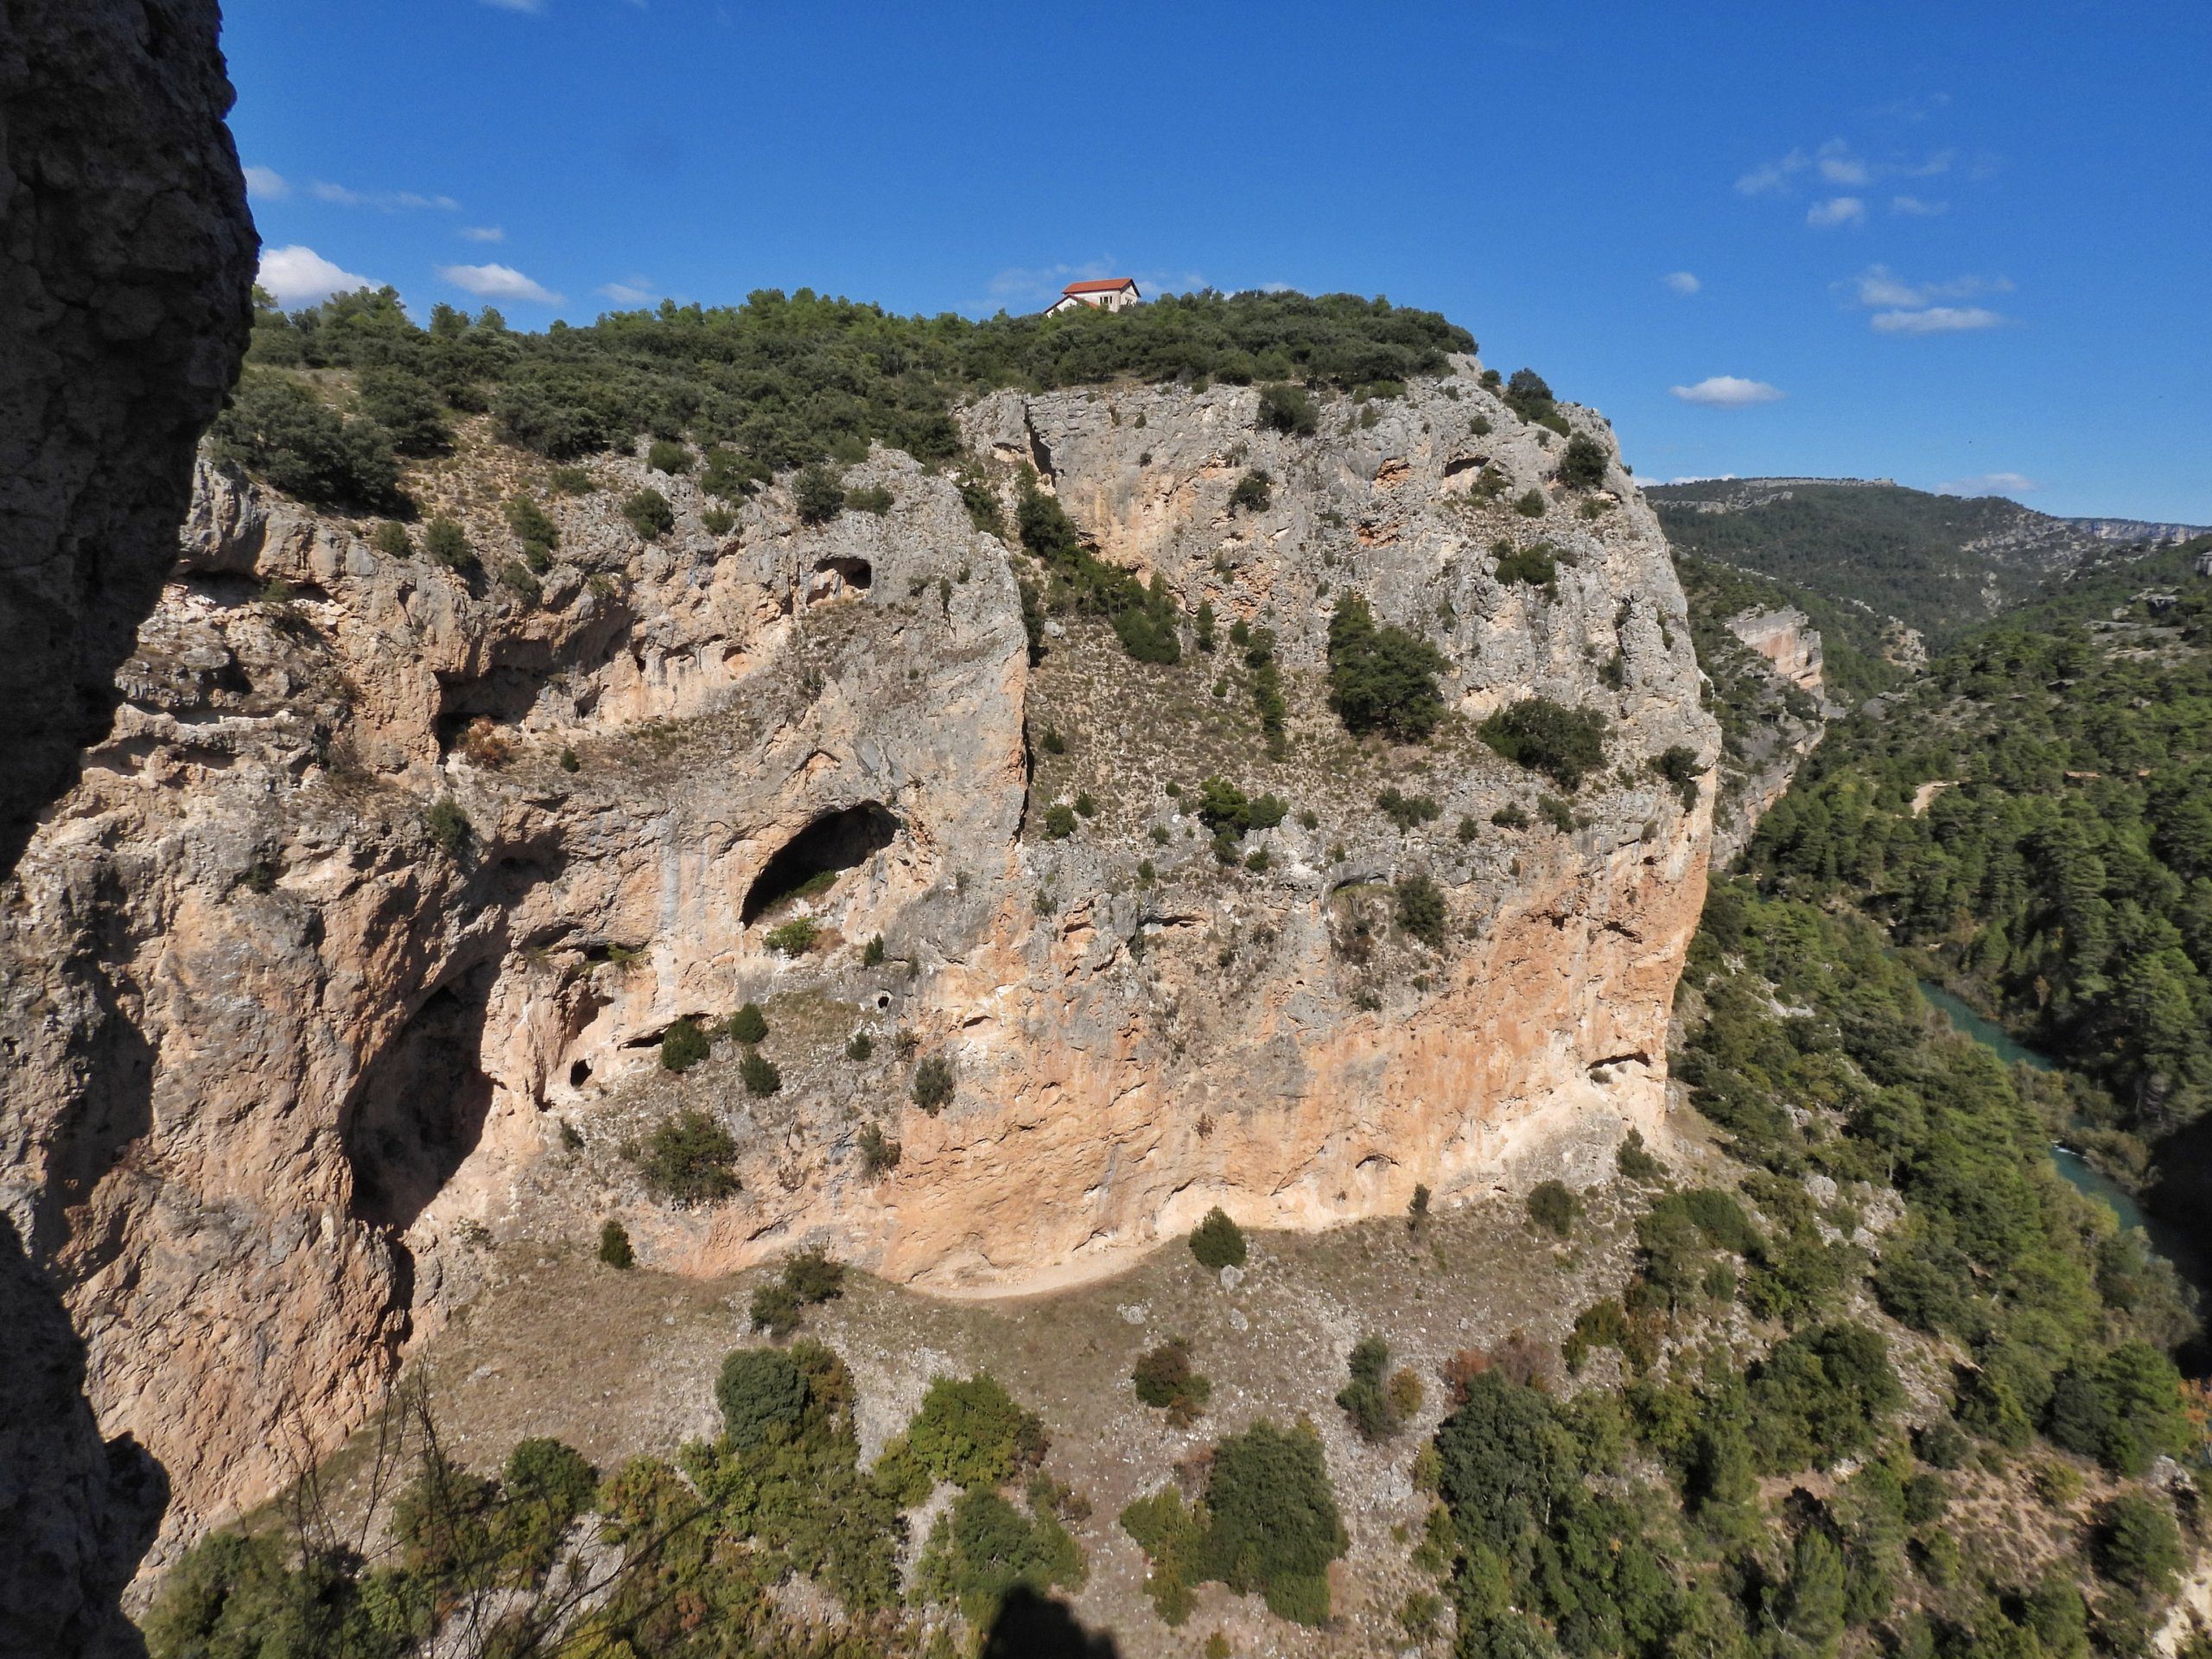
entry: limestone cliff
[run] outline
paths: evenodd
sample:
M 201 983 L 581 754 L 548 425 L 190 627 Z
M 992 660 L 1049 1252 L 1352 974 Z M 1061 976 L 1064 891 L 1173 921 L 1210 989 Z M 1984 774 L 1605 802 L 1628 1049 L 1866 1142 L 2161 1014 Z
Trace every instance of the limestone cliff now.
M 1748 612 L 1729 619 L 1726 625 L 1738 639 L 1767 661 L 1777 675 L 1808 692 L 1818 693 L 1823 689 L 1821 638 L 1803 613 L 1789 607 L 1772 610 Z
M 1555 435 L 1516 420 L 1466 361 L 1389 401 L 1325 400 L 1317 436 L 1262 430 L 1251 388 L 996 393 L 960 416 L 1006 509 L 1029 467 L 1108 560 L 1160 578 L 1186 620 L 1180 664 L 1134 663 L 1095 618 L 1052 616 L 1033 664 L 1020 588 L 1033 563 L 976 524 L 953 478 L 880 449 L 848 474 L 894 503 L 807 528 L 779 484 L 714 534 L 689 480 L 652 475 L 677 510 L 674 531 L 642 543 L 614 505 L 649 476 L 632 457 L 596 461 L 599 492 L 553 501 L 561 545 L 537 595 L 371 550 L 365 531 L 205 468 L 175 575 L 118 677 L 123 713 L 23 862 L 0 921 L 0 1036 L 10 1047 L 5 1200 L 67 1262 L 103 1424 L 138 1433 L 171 1468 L 180 1535 L 260 1499 L 372 1410 L 404 1350 L 472 1294 L 477 1241 L 503 1234 L 577 1239 L 619 1211 L 651 1264 L 718 1272 L 813 1241 L 878 1273 L 944 1292 L 1045 1286 L 1105 1272 L 1219 1205 L 1249 1224 L 1313 1228 L 1497 1181 L 1520 1148 L 1566 1124 L 1656 1122 L 1671 991 L 1703 894 L 1712 791 L 1663 779 L 1649 763 L 1670 747 L 1714 756 L 1681 594 L 1656 523 L 1617 462 L 1602 493 L 1561 488 Z M 1348 589 L 1445 650 L 1449 717 L 1430 744 L 1402 747 L 1347 738 L 1324 697 L 1327 616 Z M 1532 693 L 1608 716 L 1606 767 L 1567 803 L 1475 737 L 1483 715 Z M 623 1149 L 680 1104 L 708 1109 L 737 1139 L 739 1193 L 702 1209 L 653 1200 Z M 410 484 L 504 562 L 499 500 L 540 469 L 477 432 Z M 749 999 L 768 1005 L 782 1089 L 749 1096 L 729 1043 L 680 1077 L 659 1068 L 658 1041 L 679 1017 L 718 1018 Z M 1284 798 L 1293 814 L 1217 858 L 1193 805 L 1207 775 Z M 1259 739 L 1235 621 L 1274 630 L 1290 714 L 1281 760 Z M 1419 873 L 1442 887 L 1447 932 L 1433 950 L 1391 924 L 1391 886 Z M 1501 582 L 1493 546 L 1544 538 L 1554 580 Z M 950 1061 L 954 1097 L 932 1116 L 908 1096 L 916 1057 Z M 896 1167 L 870 1174 L 857 1148 L 864 1122 L 902 1144 Z M 1386 790 L 1434 803 L 1398 827 L 1376 806 Z M 1230 503 L 1253 469 L 1271 476 L 1267 506 Z M 792 955 L 767 935 L 800 918 L 816 934 Z M 1210 655 L 1191 629 L 1205 603 L 1223 632 Z M 1612 448 L 1603 421 L 1571 408 L 1567 419 Z

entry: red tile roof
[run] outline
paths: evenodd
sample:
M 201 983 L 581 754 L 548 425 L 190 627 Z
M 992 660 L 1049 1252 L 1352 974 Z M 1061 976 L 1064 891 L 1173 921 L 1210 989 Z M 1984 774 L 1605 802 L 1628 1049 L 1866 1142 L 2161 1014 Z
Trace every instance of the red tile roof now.
M 1081 281 L 1070 283 L 1064 289 L 1064 294 L 1071 295 L 1114 291 L 1135 286 L 1134 279 L 1126 278 Z

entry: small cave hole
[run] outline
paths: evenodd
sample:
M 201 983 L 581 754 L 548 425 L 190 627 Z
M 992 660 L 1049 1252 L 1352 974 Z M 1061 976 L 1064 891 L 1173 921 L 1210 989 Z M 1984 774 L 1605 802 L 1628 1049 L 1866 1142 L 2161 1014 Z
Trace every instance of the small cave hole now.
M 865 592 L 873 585 L 872 564 L 863 558 L 840 556 L 823 558 L 817 563 L 807 586 L 806 599 L 810 605 Z
M 874 999 L 874 1006 L 878 1012 L 887 1011 L 890 1003 L 889 993 L 878 991 Z
M 895 816 L 878 803 L 867 803 L 817 817 L 768 860 L 747 892 L 741 909 L 741 923 L 747 927 L 768 911 L 790 898 L 825 890 L 842 871 L 855 868 L 890 845 L 900 827 Z
M 587 1060 L 578 1059 L 570 1065 L 568 1076 L 569 1086 L 573 1090 L 580 1090 L 589 1082 L 593 1074 L 591 1065 Z

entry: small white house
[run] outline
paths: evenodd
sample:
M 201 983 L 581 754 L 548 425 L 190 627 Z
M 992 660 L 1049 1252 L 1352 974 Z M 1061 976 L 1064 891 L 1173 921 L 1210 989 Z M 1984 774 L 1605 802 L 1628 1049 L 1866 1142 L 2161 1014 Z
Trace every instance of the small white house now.
M 1047 315 L 1057 315 L 1081 305 L 1116 313 L 1140 302 L 1141 297 L 1135 281 L 1127 277 L 1071 283 L 1064 289 L 1062 296 L 1044 313 Z

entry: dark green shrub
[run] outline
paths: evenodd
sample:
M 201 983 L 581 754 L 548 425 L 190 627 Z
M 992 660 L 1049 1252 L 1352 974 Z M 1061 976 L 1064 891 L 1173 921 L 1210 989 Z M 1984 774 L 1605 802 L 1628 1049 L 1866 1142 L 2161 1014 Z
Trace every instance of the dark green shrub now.
M 1403 833 L 1420 824 L 1433 821 L 1440 816 L 1441 809 L 1434 798 L 1425 796 L 1406 796 L 1395 785 L 1386 788 L 1377 798 L 1377 808 Z
M 1261 426 L 1287 434 L 1303 435 L 1313 434 L 1318 429 L 1318 413 L 1312 397 L 1303 385 L 1280 382 L 1262 388 L 1258 399 L 1258 416 Z
M 1546 510 L 1545 499 L 1541 490 L 1532 487 L 1514 501 L 1513 509 L 1516 513 L 1525 518 L 1534 518 L 1542 517 Z
M 932 1479 L 973 1490 L 996 1488 L 1040 1465 L 1049 1445 L 1040 1419 L 1020 1407 L 995 1379 L 985 1372 L 963 1381 L 940 1376 L 932 1380 L 919 1411 L 905 1434 L 905 1450 Z
M 1684 746 L 1676 745 L 1670 747 L 1650 762 L 1652 770 L 1675 787 L 1685 810 L 1694 807 L 1699 793 L 1698 776 L 1701 769 L 1696 752 Z
M 1531 1190 L 1525 1203 L 1531 1221 L 1538 1226 L 1561 1237 L 1568 1236 L 1580 1206 L 1574 1194 L 1560 1181 L 1548 1179 Z
M 1232 511 L 1262 512 L 1272 504 L 1271 477 L 1263 468 L 1246 471 L 1231 493 L 1228 501 Z
M 687 1016 L 676 1021 L 664 1034 L 660 1047 L 661 1064 L 668 1071 L 680 1074 L 709 1058 L 711 1052 L 711 1040 L 690 1017 Z
M 380 554 L 391 558 L 410 558 L 415 554 L 412 541 L 405 526 L 397 521 L 386 520 L 378 524 L 371 539 L 372 547 Z
M 1043 821 L 1043 830 L 1048 839 L 1063 840 L 1072 835 L 1077 826 L 1075 811 L 1070 804 L 1056 804 L 1046 810 Z
M 814 945 L 822 932 L 819 925 L 810 918 L 798 917 L 781 924 L 764 935 L 764 943 L 769 950 L 781 955 L 794 957 L 803 955 Z
M 652 442 L 645 461 L 649 469 L 674 476 L 689 474 L 694 462 L 689 448 L 679 442 L 662 439 Z
M 855 1032 L 846 1045 L 845 1052 L 847 1058 L 856 1063 L 864 1063 L 871 1058 L 873 1053 L 873 1039 L 868 1032 Z
M 748 1095 L 756 1097 L 768 1097 L 780 1091 L 782 1079 L 779 1068 L 755 1049 L 748 1049 L 741 1060 L 739 1076 Z
M 740 1043 L 750 1046 L 763 1042 L 770 1032 L 764 1012 L 756 1002 L 748 1001 L 729 1017 L 726 1026 L 727 1034 Z
M 1544 773 L 1570 792 L 1579 788 L 1586 777 L 1603 766 L 1607 721 L 1597 710 L 1567 708 L 1541 696 L 1522 699 L 1491 715 L 1478 728 L 1478 734 L 1496 753 L 1521 766 Z
M 1560 479 L 1572 488 L 1594 489 L 1602 486 L 1605 480 L 1610 458 L 1604 446 L 1587 435 L 1578 433 L 1569 438 L 1558 469 Z
M 1665 1175 L 1665 1166 L 1648 1150 L 1639 1129 L 1630 1128 L 1616 1154 L 1617 1167 L 1623 1177 L 1634 1181 L 1649 1181 Z
M 1211 1209 L 1189 1236 L 1188 1245 L 1203 1267 L 1212 1272 L 1229 1266 L 1243 1267 L 1248 1258 L 1248 1248 L 1241 1228 L 1223 1211 L 1217 1207 Z
M 1527 549 L 1516 549 L 1502 541 L 1494 546 L 1496 578 L 1502 583 L 1523 583 L 1553 588 L 1556 576 L 1555 550 L 1548 543 L 1538 543 Z
M 1033 1514 L 1026 1514 L 995 1491 L 970 1491 L 963 1493 L 933 1526 L 917 1567 L 916 1591 L 925 1600 L 957 1605 L 973 1630 L 995 1631 L 1001 1609 L 1018 1591 L 1033 1602 L 1053 1586 L 1079 1587 L 1086 1574 L 1081 1551 L 1050 1508 L 1032 1499 Z
M 473 826 L 465 811 L 451 796 L 441 796 L 424 812 L 425 827 L 434 844 L 450 857 L 459 858 L 468 848 L 474 837 Z
M 596 1507 L 598 1473 L 580 1452 L 556 1438 L 531 1437 L 516 1443 L 501 1469 L 503 1499 L 495 1525 L 497 1545 L 509 1568 L 535 1583 L 551 1567 L 574 1518 Z
M 740 1185 L 732 1169 L 738 1151 L 728 1129 L 709 1113 L 696 1109 L 681 1111 L 658 1125 L 636 1157 L 646 1187 L 660 1196 L 682 1205 L 710 1204 L 736 1193 Z
M 818 526 L 830 523 L 842 513 L 846 505 L 846 493 L 838 473 L 826 465 L 817 464 L 802 469 L 792 480 L 794 506 L 802 524 Z
M 1505 384 L 1502 397 L 1503 402 L 1524 422 L 1541 423 L 1556 415 L 1554 395 L 1542 378 L 1531 369 L 1524 367 L 1516 371 Z
M 943 1054 L 932 1054 L 922 1059 L 915 1068 L 911 1084 L 911 1093 L 915 1103 L 928 1115 L 934 1116 L 952 1100 L 955 1090 L 955 1080 L 950 1063 Z
M 598 1249 L 598 1259 L 602 1263 L 619 1269 L 628 1269 L 634 1265 L 634 1253 L 626 1228 L 619 1219 L 610 1217 L 602 1224 Z
M 901 1143 L 887 1138 L 876 1124 L 870 1122 L 863 1125 L 859 1134 L 857 1143 L 865 1174 L 871 1178 L 881 1175 L 898 1166 L 902 1154 Z
M 750 497 L 773 477 L 772 470 L 760 462 L 718 445 L 705 451 L 699 485 L 706 493 L 733 503 Z
M 580 759 L 573 747 L 564 746 L 558 758 L 558 764 L 563 772 L 574 774 L 580 772 L 582 764 Z
M 1372 1443 L 1394 1436 L 1402 1427 L 1402 1421 L 1386 1384 L 1389 1357 L 1388 1344 L 1379 1336 L 1369 1335 L 1353 1347 L 1348 1359 L 1350 1380 L 1336 1397 L 1336 1403 L 1344 1409 L 1363 1439 Z
M 436 563 L 448 569 L 463 571 L 473 569 L 477 564 L 477 556 L 460 524 L 448 516 L 441 514 L 429 520 L 425 535 L 425 552 Z
M 504 564 L 499 573 L 499 582 L 529 603 L 536 604 L 542 598 L 542 585 L 537 577 L 522 561 L 515 560 Z
M 1084 817 L 1094 817 L 1098 810 L 1098 805 L 1094 797 L 1089 791 L 1085 791 L 1078 793 L 1072 805 L 1077 814 Z
M 873 967 L 880 965 L 886 959 L 886 947 L 880 933 L 871 937 L 863 949 L 862 960 L 863 966 Z
M 621 505 L 621 513 L 639 536 L 648 540 L 656 540 L 673 529 L 675 522 L 674 511 L 667 499 L 658 490 L 647 486 L 626 497 Z
M 979 532 L 1003 537 L 1006 529 L 1003 512 L 996 493 L 985 480 L 968 475 L 960 480 L 959 489 L 963 503 L 973 525 Z
M 371 418 L 345 420 L 300 384 L 288 378 L 249 372 L 209 431 L 216 460 L 256 474 L 274 487 L 313 505 L 381 506 L 398 500 L 398 468 L 390 433 Z
M 2101 1510 L 2092 1546 L 2092 1558 L 2099 1573 L 2106 1579 L 2145 1595 L 2162 1597 L 2169 1592 L 2189 1559 L 2174 1522 L 2164 1509 L 2145 1497 L 2125 1493 L 2108 1501 Z
M 1192 1369 L 1188 1343 L 1179 1337 L 1150 1350 L 1140 1357 L 1131 1376 L 1138 1399 L 1146 1406 L 1166 1411 L 1170 1422 L 1181 1427 L 1196 1418 L 1211 1396 L 1211 1381 Z
M 728 510 L 721 507 L 709 507 L 700 513 L 700 524 L 711 536 L 720 537 L 727 535 L 737 524 L 736 515 Z
M 1511 830 L 1523 830 L 1529 826 L 1530 820 L 1526 811 L 1516 804 L 1509 804 L 1493 811 L 1491 822 L 1497 826 Z
M 543 569 L 542 562 L 559 545 L 558 526 L 535 500 L 526 496 L 515 496 L 505 503 L 504 512 L 506 523 L 533 561 L 533 569 Z
M 1441 949 L 1445 942 L 1448 922 L 1448 909 L 1445 893 L 1436 882 L 1425 873 L 1416 872 L 1398 883 L 1395 889 L 1395 915 L 1398 929 L 1433 949 Z
M 788 1435 L 797 1429 L 804 1416 L 807 1396 L 806 1376 L 793 1356 L 777 1349 L 739 1349 L 727 1355 L 715 1385 L 715 1396 L 729 1440 L 738 1447 L 755 1446 L 773 1435 Z
M 1445 711 L 1435 678 L 1448 667 L 1444 657 L 1431 646 L 1395 626 L 1376 626 L 1365 599 L 1349 591 L 1340 598 L 1329 624 L 1327 652 L 1331 701 L 1348 730 L 1359 734 L 1377 730 L 1402 740 L 1423 739 L 1434 730 Z
M 1560 834 L 1572 834 L 1577 827 L 1573 810 L 1567 802 L 1555 796 L 1545 794 L 1539 797 L 1538 814 Z
M 881 486 L 871 486 L 849 489 L 845 493 L 844 505 L 847 510 L 864 512 L 879 516 L 887 513 L 895 504 L 895 498 L 892 490 Z
M 358 405 L 362 414 L 389 434 L 392 448 L 399 454 L 421 457 L 441 454 L 449 447 L 452 436 L 435 392 L 428 383 L 402 371 L 369 367 L 359 372 Z
M 1349 1538 L 1338 1512 L 1318 1436 L 1308 1427 L 1281 1431 L 1262 1418 L 1244 1433 L 1223 1440 L 1216 1449 L 1207 1485 L 1208 1535 L 1206 1554 L 1211 1573 L 1239 1593 L 1262 1592 L 1276 1615 L 1317 1625 L 1328 1617 L 1327 1567 L 1348 1549 Z
M 589 473 L 583 468 L 572 466 L 553 467 L 548 474 L 548 485 L 556 494 L 578 495 L 595 493 L 599 486 Z

